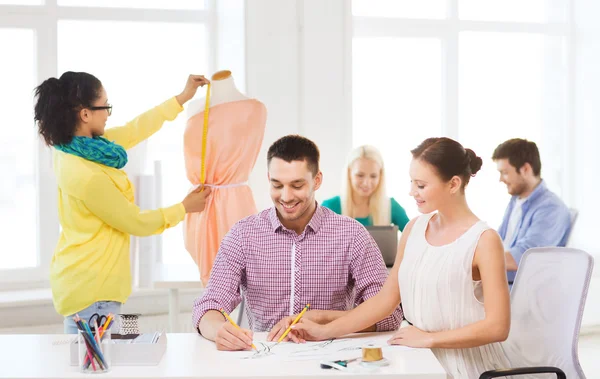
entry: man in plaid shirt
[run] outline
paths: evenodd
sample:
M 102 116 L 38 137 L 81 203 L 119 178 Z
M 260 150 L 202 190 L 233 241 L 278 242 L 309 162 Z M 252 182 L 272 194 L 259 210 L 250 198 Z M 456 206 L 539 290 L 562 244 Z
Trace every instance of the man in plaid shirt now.
M 378 293 L 386 280 L 387 272 L 379 249 L 367 230 L 355 220 L 335 213 L 316 204 L 315 191 L 321 186 L 322 174 L 319 170 L 319 150 L 313 142 L 301 136 L 291 135 L 277 140 L 268 150 L 268 175 L 271 186 L 270 194 L 275 206 L 238 222 L 223 239 L 205 293 L 195 301 L 193 312 L 193 324 L 204 337 L 215 342 L 219 350 L 243 350 L 252 348 L 252 330 L 238 330 L 225 320 L 219 309 L 231 313 L 240 302 L 243 294 L 250 327 L 253 331 L 270 331 L 268 340 L 277 340 L 307 303 L 311 309 L 302 316 L 318 323 L 327 323 L 343 315 L 354 307 Z M 397 329 L 402 318 L 399 306 L 391 315 L 371 327 L 369 331 L 388 331 Z M 302 342 L 302 336 L 293 331 L 287 335 L 295 342 Z

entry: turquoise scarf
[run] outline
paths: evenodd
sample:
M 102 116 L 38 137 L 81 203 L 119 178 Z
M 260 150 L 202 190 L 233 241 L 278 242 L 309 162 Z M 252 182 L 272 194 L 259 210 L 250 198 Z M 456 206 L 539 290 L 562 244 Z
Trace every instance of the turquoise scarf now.
M 57 145 L 54 147 L 59 150 L 103 165 L 120 169 L 126 165 L 128 159 L 126 150 L 121 146 L 104 138 L 99 136 L 92 138 L 79 136 L 75 136 L 69 144 Z

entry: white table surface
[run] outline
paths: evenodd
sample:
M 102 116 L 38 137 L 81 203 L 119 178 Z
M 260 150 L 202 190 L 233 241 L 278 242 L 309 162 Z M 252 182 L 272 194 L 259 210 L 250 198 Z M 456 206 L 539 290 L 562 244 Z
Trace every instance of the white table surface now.
M 71 378 L 144 378 L 148 379 L 171 378 L 211 378 L 218 379 L 250 377 L 255 378 L 287 379 L 292 378 L 325 378 L 344 376 L 363 379 L 375 377 L 396 378 L 447 379 L 446 374 L 430 350 L 426 349 L 406 350 L 402 349 L 386 351 L 385 357 L 391 361 L 390 366 L 381 368 L 375 373 L 353 374 L 335 370 L 320 369 L 319 360 L 287 361 L 252 359 L 243 360 L 230 353 L 218 352 L 213 343 L 196 334 L 168 334 L 167 350 L 158 366 L 139 366 L 135 367 L 113 366 L 110 372 L 96 375 L 80 373 L 75 365 L 71 367 L 69 357 L 69 342 L 74 336 L 58 335 L 0 335 L 0 378 L 34 378 L 38 379 Z M 266 333 L 256 333 L 255 341 L 265 340 Z

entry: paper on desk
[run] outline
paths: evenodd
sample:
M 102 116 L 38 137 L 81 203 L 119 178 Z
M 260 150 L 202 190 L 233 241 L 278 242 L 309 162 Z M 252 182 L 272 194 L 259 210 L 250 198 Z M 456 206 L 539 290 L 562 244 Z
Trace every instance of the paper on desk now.
M 337 339 L 319 342 L 307 342 L 303 344 L 298 344 L 291 342 L 284 342 L 277 344 L 274 342 L 255 342 L 258 351 L 232 352 L 224 352 L 229 358 L 248 359 L 274 359 L 288 361 L 335 359 L 348 359 L 361 356 L 362 352 L 362 347 L 369 344 L 382 347 L 385 357 L 385 351 L 392 349 L 409 349 L 411 348 L 400 346 L 391 346 L 387 344 L 387 340 L 391 337 L 388 334 L 383 336 L 369 336 L 354 338 L 347 338 Z

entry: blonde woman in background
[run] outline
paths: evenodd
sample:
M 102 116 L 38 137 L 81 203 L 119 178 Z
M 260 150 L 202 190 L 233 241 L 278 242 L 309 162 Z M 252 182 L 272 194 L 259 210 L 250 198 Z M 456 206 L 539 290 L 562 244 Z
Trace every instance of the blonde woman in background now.
M 365 226 L 378 225 L 388 225 L 393 224 L 398 226 L 399 230 L 403 230 L 409 219 L 403 207 L 393 198 L 388 197 L 386 193 L 385 173 L 383 160 L 381 154 L 375 147 L 368 145 L 363 145 L 352 150 L 348 157 L 347 164 L 343 172 L 341 195 L 325 200 L 322 205 L 337 213 L 354 218 Z

